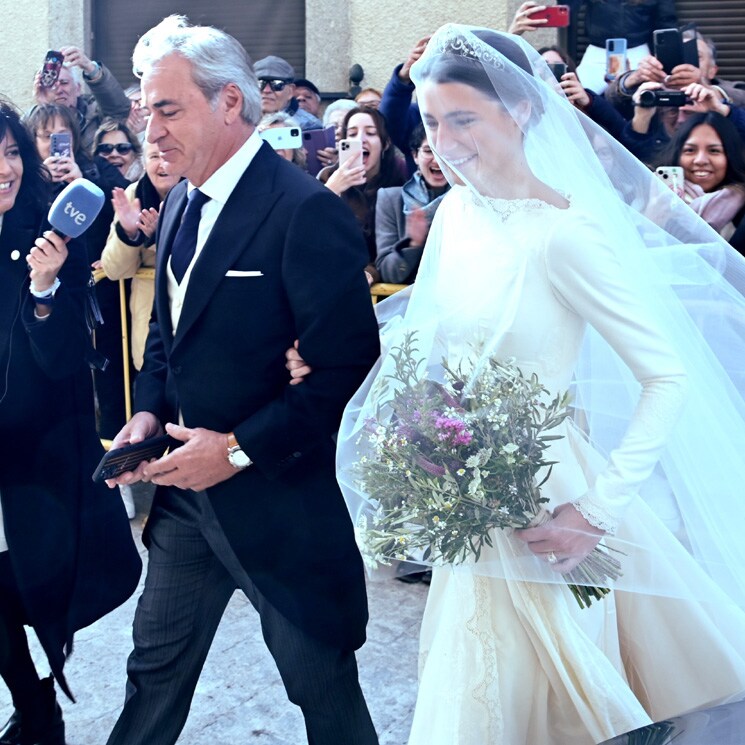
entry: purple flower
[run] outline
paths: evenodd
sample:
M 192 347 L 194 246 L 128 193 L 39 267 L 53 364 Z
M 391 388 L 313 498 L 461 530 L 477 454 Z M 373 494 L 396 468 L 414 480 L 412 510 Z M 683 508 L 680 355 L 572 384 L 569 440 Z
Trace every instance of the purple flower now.
M 473 435 L 468 431 L 466 423 L 459 419 L 443 416 L 438 416 L 435 421 L 435 428 L 440 431 L 438 438 L 441 441 L 449 441 L 453 446 L 468 445 L 473 441 Z
M 433 476 L 441 477 L 446 474 L 446 469 L 433 463 L 421 455 L 416 455 L 415 461 L 423 470 Z

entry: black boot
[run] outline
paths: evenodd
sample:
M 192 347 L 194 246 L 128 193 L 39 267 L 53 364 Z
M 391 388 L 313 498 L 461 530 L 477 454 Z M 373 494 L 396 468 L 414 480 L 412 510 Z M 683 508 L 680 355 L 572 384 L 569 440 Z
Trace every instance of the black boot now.
M 56 700 L 53 677 L 49 676 L 41 681 L 41 692 L 38 700 L 34 703 L 34 707 L 25 713 L 15 710 L 5 727 L 0 734 L 0 745 L 65 745 L 64 724 L 61 708 Z

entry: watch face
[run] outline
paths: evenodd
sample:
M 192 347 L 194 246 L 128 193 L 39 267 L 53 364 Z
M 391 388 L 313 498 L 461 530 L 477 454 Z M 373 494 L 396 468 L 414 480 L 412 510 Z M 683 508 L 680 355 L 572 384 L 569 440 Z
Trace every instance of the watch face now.
M 251 461 L 250 459 L 243 450 L 238 449 L 236 451 L 229 453 L 228 458 L 229 462 L 236 468 L 244 468 L 250 465 Z

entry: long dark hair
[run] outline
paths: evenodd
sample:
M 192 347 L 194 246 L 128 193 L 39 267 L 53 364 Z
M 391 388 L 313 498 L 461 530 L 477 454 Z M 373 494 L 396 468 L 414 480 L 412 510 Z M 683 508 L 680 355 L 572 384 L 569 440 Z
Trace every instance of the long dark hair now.
M 346 139 L 349 120 L 356 114 L 366 114 L 371 117 L 375 125 L 381 144 L 381 159 L 379 173 L 364 187 L 365 191 L 370 187 L 376 188 L 401 185 L 399 167 L 396 152 L 388 132 L 384 116 L 375 108 L 363 106 L 358 106 L 348 111 L 343 119 L 342 128 L 342 137 Z
M 677 129 L 668 147 L 661 157 L 658 165 L 679 165 L 681 152 L 694 129 L 702 125 L 709 125 L 714 129 L 720 138 L 727 161 L 727 167 L 723 181 L 718 185 L 722 187 L 731 184 L 745 184 L 745 150 L 743 142 L 735 125 L 727 118 L 716 112 L 706 112 L 692 115 Z
M 9 131 L 17 143 L 23 165 L 23 174 L 17 200 L 28 201 L 40 207 L 44 207 L 47 203 L 49 184 L 48 174 L 42 163 L 33 140 L 28 131 L 22 122 L 20 113 L 13 103 L 0 96 L 0 140 L 4 140 Z

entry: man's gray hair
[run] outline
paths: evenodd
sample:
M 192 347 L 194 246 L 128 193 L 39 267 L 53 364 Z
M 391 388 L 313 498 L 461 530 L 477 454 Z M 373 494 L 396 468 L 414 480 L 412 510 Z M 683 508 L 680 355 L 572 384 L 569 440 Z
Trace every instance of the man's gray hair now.
M 214 107 L 220 93 L 227 84 L 232 83 L 239 88 L 243 96 L 242 119 L 255 125 L 261 117 L 261 97 L 251 59 L 242 45 L 233 37 L 221 30 L 207 26 L 192 26 L 185 16 L 171 15 L 145 33 L 137 42 L 132 56 L 133 72 L 138 79 L 155 67 L 163 58 L 176 53 L 191 63 L 193 80 Z

